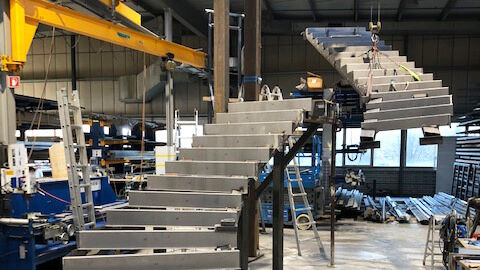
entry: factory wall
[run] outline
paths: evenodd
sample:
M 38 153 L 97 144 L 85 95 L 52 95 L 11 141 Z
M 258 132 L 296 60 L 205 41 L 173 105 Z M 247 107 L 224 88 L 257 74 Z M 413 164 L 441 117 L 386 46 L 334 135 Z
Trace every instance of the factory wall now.
M 123 95 L 120 93 L 119 76 L 138 74 L 143 71 L 144 55 L 142 53 L 86 37 L 80 37 L 76 45 L 77 53 L 77 74 L 78 78 L 77 89 L 80 94 L 81 103 L 87 112 L 93 112 L 120 116 L 137 117 L 141 116 L 141 104 L 127 104 L 121 101 Z M 51 37 L 35 38 L 27 58 L 27 62 L 21 74 L 22 80 L 22 86 L 15 91 L 19 94 L 40 97 L 43 91 L 51 44 Z M 51 59 L 45 94 L 46 99 L 56 99 L 56 90 L 63 87 L 71 88 L 70 36 L 59 36 L 55 38 L 54 52 Z M 202 114 L 207 114 L 207 104 L 201 101 L 202 96 L 208 95 L 208 89 L 201 80 L 184 73 L 176 72 L 175 77 L 175 101 L 180 112 L 191 114 L 197 108 Z M 159 96 L 146 106 L 146 113 L 149 118 L 159 118 L 165 114 L 164 97 L 163 91 Z M 195 48 L 200 46 L 200 41 L 196 38 L 184 37 L 182 42 Z M 156 61 L 157 57 L 146 55 L 145 60 L 147 66 Z M 132 98 L 142 98 L 142 92 L 140 87 Z
M 434 72 L 435 78 L 443 80 L 445 85 L 450 87 L 453 97 L 455 114 L 467 113 L 480 99 L 480 36 L 442 35 L 412 36 L 394 36 L 390 35 L 381 37 L 410 60 L 415 61 L 418 67 L 423 67 L 426 72 Z M 129 116 L 140 116 L 141 106 L 137 104 L 126 104 L 122 102 L 118 79 L 119 76 L 138 74 L 143 70 L 143 53 L 81 36 L 76 45 L 77 51 L 78 88 L 80 92 L 82 105 L 91 112 Z M 302 36 L 264 36 L 262 46 L 262 70 L 264 83 L 272 86 L 279 85 L 286 96 L 299 82 L 300 77 L 305 77 L 307 70 L 323 75 L 326 87 L 331 87 L 341 78 Z M 22 73 L 23 86 L 16 91 L 23 95 L 41 96 L 46 68 L 48 62 L 51 38 L 35 38 L 28 55 L 27 62 Z M 197 108 L 201 114 L 207 114 L 207 104 L 201 101 L 201 96 L 208 96 L 208 89 L 204 82 L 182 73 L 175 73 L 175 94 L 176 106 L 181 112 L 190 114 Z M 55 89 L 66 86 L 70 87 L 71 68 L 70 63 L 70 36 L 57 36 L 55 40 L 55 46 L 48 76 L 49 80 L 47 85 L 46 98 L 55 99 Z M 158 117 L 164 116 L 163 93 L 145 107 L 147 115 Z M 183 36 L 182 43 L 193 48 L 205 48 L 205 41 L 195 36 Z M 155 61 L 156 57 L 146 55 L 147 66 Z M 137 90 L 136 97 L 141 98 L 141 91 Z

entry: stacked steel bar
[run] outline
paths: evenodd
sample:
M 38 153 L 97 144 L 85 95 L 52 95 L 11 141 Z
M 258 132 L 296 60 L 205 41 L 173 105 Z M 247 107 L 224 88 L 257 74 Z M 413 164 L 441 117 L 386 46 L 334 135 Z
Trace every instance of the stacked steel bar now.
M 472 197 L 479 197 L 480 195 L 479 183 L 480 179 L 480 136 L 478 136 L 479 130 L 472 128 L 480 125 L 480 108 L 476 108 L 470 113 L 460 117 L 460 126 L 465 127 L 464 137 L 458 137 L 456 147 L 456 159 L 453 167 L 454 173 L 452 185 L 452 194 L 459 198 L 466 200 Z
M 394 198 L 388 196 L 374 199 L 370 196 L 364 195 L 357 190 L 349 190 L 339 187 L 336 192 L 337 204 L 339 208 L 351 210 L 356 210 L 363 215 L 365 219 L 380 222 L 390 220 L 395 220 L 401 222 L 408 222 L 410 219 L 410 215 L 413 215 L 419 223 L 426 225 L 432 215 L 445 215 L 450 214 L 455 211 L 458 217 L 464 218 L 466 214 L 467 202 L 453 196 L 441 192 L 432 196 L 424 196 L 421 198 Z M 360 202 L 358 207 L 348 203 L 351 201 Z M 359 201 L 357 196 L 361 196 Z M 471 215 L 475 215 L 472 211 Z

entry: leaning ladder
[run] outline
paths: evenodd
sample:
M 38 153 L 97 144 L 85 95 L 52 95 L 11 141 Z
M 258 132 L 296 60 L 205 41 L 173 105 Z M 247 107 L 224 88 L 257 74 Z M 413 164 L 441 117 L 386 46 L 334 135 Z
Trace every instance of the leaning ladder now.
M 432 215 L 430 218 L 425 248 L 423 261 L 423 265 L 426 266 L 427 258 L 430 258 L 430 265 L 431 269 L 434 269 L 436 263 L 442 263 L 444 260 L 436 260 L 435 257 L 438 256 L 442 259 L 443 254 L 436 251 L 440 251 L 440 243 L 439 234 L 441 225 L 439 221 L 443 219 L 446 216 L 436 215 Z M 435 247 L 437 244 L 437 248 Z
M 299 167 L 295 157 L 293 160 L 293 166 L 287 166 L 285 170 L 287 177 L 287 184 L 288 194 L 293 225 L 295 233 L 298 255 L 302 256 L 298 229 L 303 228 L 307 229 L 310 227 L 313 229 L 314 235 L 318 245 L 320 252 L 322 256 L 326 256 L 325 251 L 316 226 L 316 221 L 315 221 L 312 213 L 312 209 L 309 204 L 307 194 L 304 188 L 303 183 L 301 176 Z M 306 222 L 298 222 L 301 220 L 297 220 L 297 211 L 307 211 L 308 221 Z M 302 197 L 304 205 L 304 208 L 296 208 L 295 203 L 295 197 Z M 300 193 L 293 193 L 292 182 L 296 182 L 299 188 Z M 292 149 L 294 142 L 294 138 L 290 136 L 288 140 L 289 144 L 289 148 Z M 292 178 L 290 174 L 292 172 L 294 172 L 295 178 Z M 293 168 L 295 170 L 290 171 L 289 168 Z
M 94 227 L 96 221 L 90 177 L 91 168 L 88 163 L 85 139 L 82 127 L 82 118 L 78 92 L 74 90 L 70 96 L 64 87 L 57 91 L 57 98 L 60 122 L 63 134 L 64 147 L 67 166 L 69 166 L 68 175 L 68 180 L 75 231 L 83 230 L 87 227 Z M 78 161 L 75 155 L 75 149 L 78 149 Z M 82 192 L 84 195 L 84 201 L 82 201 Z M 81 180 L 79 173 L 83 176 Z

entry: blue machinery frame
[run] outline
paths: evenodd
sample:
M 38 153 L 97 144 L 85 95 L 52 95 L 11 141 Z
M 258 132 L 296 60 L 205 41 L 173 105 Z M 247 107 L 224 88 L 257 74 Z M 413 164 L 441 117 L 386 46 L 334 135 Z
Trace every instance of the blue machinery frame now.
M 38 265 L 64 256 L 77 247 L 75 241 L 71 241 L 65 244 L 61 242 L 56 242 L 49 240 L 45 243 L 40 243 L 38 238 L 42 236 L 43 231 L 37 224 L 30 221 L 28 225 L 6 225 L 0 224 L 0 269 L 13 270 L 35 270 Z M 21 194 L 10 194 L 10 211 L 11 217 L 18 218 L 23 218 L 26 213 L 39 212 L 49 217 L 48 223 L 54 223 L 58 220 L 53 215 L 64 213 L 68 210 L 68 205 L 65 203 L 42 194 L 38 193 L 31 197 L 26 197 Z M 117 199 L 108 181 L 107 177 L 92 178 L 94 205 L 102 205 L 114 203 Z M 66 201 L 70 201 L 68 182 L 67 180 L 54 181 L 39 182 L 41 188 L 49 193 Z

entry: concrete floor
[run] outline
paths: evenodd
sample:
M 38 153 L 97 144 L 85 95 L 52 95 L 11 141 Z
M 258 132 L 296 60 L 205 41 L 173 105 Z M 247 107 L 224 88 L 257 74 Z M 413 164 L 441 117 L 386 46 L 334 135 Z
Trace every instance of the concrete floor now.
M 357 270 L 368 269 L 431 269 L 422 265 L 426 236 L 428 227 L 420 224 L 384 224 L 362 221 L 346 220 L 338 221 L 335 245 L 335 269 L 353 269 Z M 301 231 L 302 247 L 303 256 L 297 256 L 297 251 L 293 228 L 286 228 L 284 242 L 284 269 L 300 269 L 304 270 L 328 268 L 329 261 L 321 257 L 312 231 Z M 260 248 L 264 256 L 250 264 L 249 269 L 271 269 L 272 255 L 272 229 L 267 227 L 267 234 L 260 235 Z M 320 227 L 320 236 L 328 254 L 330 254 L 330 233 L 326 224 Z M 444 269 L 440 264 L 434 269 Z

